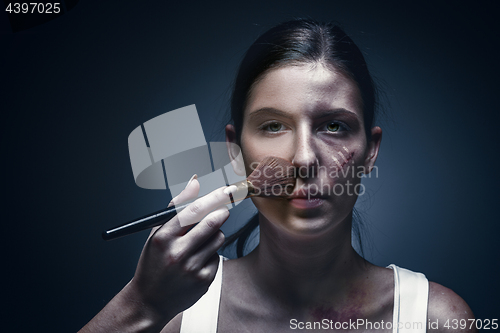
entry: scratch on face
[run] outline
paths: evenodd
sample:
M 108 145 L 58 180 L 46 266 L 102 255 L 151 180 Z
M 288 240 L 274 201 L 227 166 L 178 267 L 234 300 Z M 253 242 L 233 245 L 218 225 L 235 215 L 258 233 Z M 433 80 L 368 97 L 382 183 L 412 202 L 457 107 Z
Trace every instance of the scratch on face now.
M 337 165 L 339 169 L 342 168 L 342 165 L 339 161 L 335 156 L 332 156 L 332 158 Z
M 339 152 L 337 153 L 341 156 L 344 161 L 345 164 L 347 161 L 348 161 L 344 155 L 340 150 Z
M 342 164 L 337 157 L 333 156 L 332 157 L 333 161 L 335 162 L 339 169 L 341 169 L 353 158 L 354 154 L 354 152 L 349 152 L 348 148 L 344 146 L 343 145 L 343 149 L 346 153 L 346 155 L 340 151 L 336 152 L 342 157 L 343 161 Z

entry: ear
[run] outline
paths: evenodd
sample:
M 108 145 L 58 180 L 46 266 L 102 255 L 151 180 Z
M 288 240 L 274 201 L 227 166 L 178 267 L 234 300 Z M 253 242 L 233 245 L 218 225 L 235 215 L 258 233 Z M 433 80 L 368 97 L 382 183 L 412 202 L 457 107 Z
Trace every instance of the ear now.
M 365 160 L 365 174 L 369 174 L 372 170 L 375 164 L 376 160 L 378 156 L 380 146 L 382 138 L 382 129 L 377 126 L 371 129 L 371 141 L 368 142 L 367 153 Z
M 226 145 L 233 169 L 236 174 L 240 176 L 246 176 L 245 168 L 242 153 L 240 148 L 237 143 L 237 135 L 234 126 L 230 124 L 228 124 L 225 129 L 226 135 Z

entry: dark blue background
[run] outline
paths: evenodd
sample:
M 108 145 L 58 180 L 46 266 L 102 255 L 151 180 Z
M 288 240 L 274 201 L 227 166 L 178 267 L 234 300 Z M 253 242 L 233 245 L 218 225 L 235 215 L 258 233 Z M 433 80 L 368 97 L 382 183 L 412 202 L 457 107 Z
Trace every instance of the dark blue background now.
M 6 277 L 7 313 L 2 326 L 9 332 L 37 331 L 41 332 L 76 331 L 94 316 L 131 278 L 147 232 L 106 243 L 99 238 L 102 230 L 163 207 L 170 200 L 167 192 L 140 189 L 133 181 L 126 138 L 135 127 L 159 114 L 191 104 L 196 104 L 208 142 L 222 140 L 231 82 L 244 51 L 260 33 L 283 20 L 299 17 L 338 21 L 359 45 L 383 92 L 382 104 L 389 114 L 381 124 L 385 130 L 378 165 L 379 177 L 366 182 L 370 194 L 362 197 L 358 205 L 366 225 L 365 248 L 368 259 L 380 265 L 394 264 L 427 274 L 428 278 L 452 289 L 467 301 L 478 319 L 499 318 L 499 189 L 498 167 L 499 81 L 497 10 L 492 1 L 438 2 L 431 4 L 363 1 L 279 1 L 219 2 L 109 1 L 81 0 L 71 11 L 47 23 L 13 34 L 4 11 L 0 12 L 1 67 L 2 155 L 4 262 L 1 274 Z M 251 208 L 236 210 L 225 231 L 234 230 Z

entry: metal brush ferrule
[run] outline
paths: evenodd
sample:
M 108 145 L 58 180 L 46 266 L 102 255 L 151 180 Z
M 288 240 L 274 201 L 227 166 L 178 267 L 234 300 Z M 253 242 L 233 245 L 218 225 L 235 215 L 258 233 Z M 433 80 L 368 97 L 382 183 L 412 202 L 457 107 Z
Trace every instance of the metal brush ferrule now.
M 250 197 L 256 195 L 255 190 L 255 188 L 251 182 L 247 179 L 248 180 L 245 180 L 248 192 L 247 195 L 247 197 Z
M 233 194 L 233 197 L 250 197 L 255 195 L 255 188 L 251 182 L 247 180 L 244 180 L 233 184 L 231 184 L 237 187 L 237 189 L 235 193 L 236 195 Z M 238 193 L 239 195 L 236 194 Z

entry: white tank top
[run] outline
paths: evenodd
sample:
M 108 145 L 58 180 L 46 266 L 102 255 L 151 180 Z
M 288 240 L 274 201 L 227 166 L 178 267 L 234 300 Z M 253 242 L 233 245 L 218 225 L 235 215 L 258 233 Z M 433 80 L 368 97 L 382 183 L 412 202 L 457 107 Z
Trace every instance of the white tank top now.
M 392 264 L 387 267 L 393 269 L 394 273 L 394 302 L 392 328 L 392 333 L 422 333 L 426 332 L 427 322 L 428 288 L 428 281 L 424 274 L 410 271 Z M 180 333 L 216 333 L 222 282 L 223 261 L 228 259 L 221 256 L 217 273 L 214 280 L 205 294 L 191 307 L 183 312 Z

